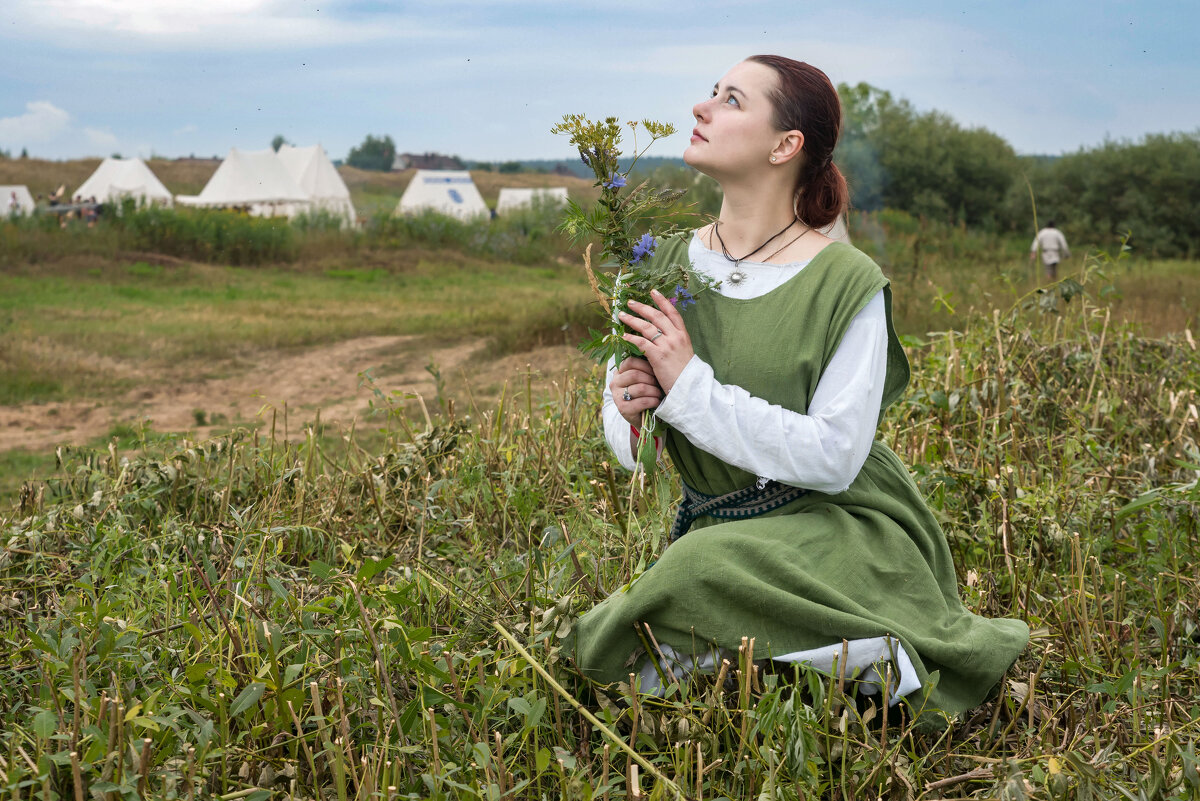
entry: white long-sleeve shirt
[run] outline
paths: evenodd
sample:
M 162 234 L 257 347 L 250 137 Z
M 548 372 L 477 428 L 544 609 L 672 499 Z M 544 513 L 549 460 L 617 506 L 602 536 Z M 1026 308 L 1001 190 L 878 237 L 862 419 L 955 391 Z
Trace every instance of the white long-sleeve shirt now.
M 1045 227 L 1039 230 L 1032 242 L 1030 250 L 1031 253 L 1041 250 L 1042 259 L 1045 265 L 1057 264 L 1063 259 L 1070 256 L 1070 251 L 1064 235 L 1058 228 Z
M 738 386 L 718 383 L 710 366 L 694 355 L 657 409 L 655 414 L 702 450 L 765 479 L 832 494 L 846 490 L 864 464 L 875 436 L 886 371 L 888 330 L 882 290 L 853 319 L 810 400 L 807 414 L 800 414 L 758 398 Z M 749 299 L 769 293 L 806 267 L 808 261 L 779 265 L 742 261 L 739 269 L 748 277 L 735 286 L 725 279 L 733 267 L 721 253 L 710 250 L 695 235 L 689 245 L 689 257 L 697 270 L 723 281 L 715 291 L 732 298 Z M 636 462 L 630 446 L 630 427 L 617 409 L 609 386 L 617 367 L 610 362 L 604 392 L 603 411 L 606 439 L 621 464 L 632 471 Z

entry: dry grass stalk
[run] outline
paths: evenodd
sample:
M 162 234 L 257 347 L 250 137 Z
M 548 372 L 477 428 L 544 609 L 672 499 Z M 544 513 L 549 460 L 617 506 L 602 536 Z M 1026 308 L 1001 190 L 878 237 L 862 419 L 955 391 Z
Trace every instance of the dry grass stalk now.
M 591 265 L 591 253 L 593 245 L 590 242 L 584 253 L 584 266 L 589 285 L 594 295 L 607 314 L 611 316 L 612 312 L 611 306 L 608 299 L 600 289 L 594 272 Z

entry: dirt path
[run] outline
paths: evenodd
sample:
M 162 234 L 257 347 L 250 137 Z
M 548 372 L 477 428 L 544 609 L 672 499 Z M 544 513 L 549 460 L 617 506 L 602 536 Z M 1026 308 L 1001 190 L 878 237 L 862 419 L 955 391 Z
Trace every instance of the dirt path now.
M 318 407 L 324 421 L 348 421 L 365 410 L 372 392 L 361 385 L 360 373 L 372 367 L 378 388 L 388 394 L 394 390 L 418 394 L 430 401 L 437 395 L 433 377 L 424 367 L 433 362 L 448 387 L 459 390 L 468 381 L 476 397 L 493 395 L 494 389 L 508 382 L 515 388 L 525 387 L 524 374 L 532 367 L 538 384 L 559 379 L 565 370 L 579 368 L 586 363 L 576 350 L 564 346 L 546 347 L 483 364 L 470 363 L 470 358 L 484 343 L 476 342 L 429 350 L 415 337 L 376 336 L 353 339 L 296 353 L 262 353 L 250 368 L 233 377 L 185 383 L 164 383 L 159 376 L 145 376 L 145 385 L 112 402 L 78 401 L 0 407 L 0 451 L 19 449 L 41 450 L 63 444 L 83 444 L 108 433 L 115 424 L 148 420 L 155 431 L 193 431 L 205 437 L 214 427 L 253 421 L 266 405 L 281 410 L 286 403 L 293 421 L 311 418 Z M 382 364 L 402 365 L 400 372 L 380 375 L 378 369 Z M 197 426 L 200 414 L 207 425 Z

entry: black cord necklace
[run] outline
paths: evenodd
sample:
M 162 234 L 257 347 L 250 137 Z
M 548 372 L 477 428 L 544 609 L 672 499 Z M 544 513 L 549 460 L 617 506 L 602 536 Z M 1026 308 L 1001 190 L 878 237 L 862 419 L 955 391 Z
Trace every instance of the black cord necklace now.
M 746 276 L 740 269 L 740 263 L 764 249 L 769 244 L 783 234 L 797 222 L 798 218 L 793 218 L 787 225 L 756 248 L 740 258 L 731 256 L 719 232 L 719 220 L 714 222 L 713 229 L 720 245 L 723 256 L 735 266 L 728 277 L 729 282 L 736 285 L 745 280 Z

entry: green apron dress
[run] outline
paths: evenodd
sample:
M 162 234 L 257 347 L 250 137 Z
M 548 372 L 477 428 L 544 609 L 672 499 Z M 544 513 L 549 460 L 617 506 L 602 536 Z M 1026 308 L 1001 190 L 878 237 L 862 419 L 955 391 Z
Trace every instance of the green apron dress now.
M 603 683 L 627 680 L 632 656 L 643 649 L 635 624 L 647 622 L 656 640 L 686 655 L 717 647 L 736 651 L 743 637 L 754 637 L 756 657 L 788 654 L 852 640 L 890 636 L 900 641 L 925 689 L 909 699 L 954 715 L 984 701 L 1028 642 L 1028 626 L 1018 619 L 985 619 L 966 610 L 959 599 L 955 571 L 945 537 L 903 464 L 889 448 L 876 440 L 861 471 L 846 491 L 831 495 L 814 491 L 761 517 L 725 522 L 703 516 L 639 578 L 597 605 L 580 619 L 568 644 L 582 673 Z M 887 372 L 881 412 L 899 397 L 909 378 L 907 360 L 892 327 L 890 287 L 876 263 L 851 246 L 833 242 L 783 285 L 755 299 L 736 299 L 705 292 L 682 315 L 697 355 L 713 368 L 715 379 L 802 414 L 851 321 L 881 289 L 884 293 L 888 332 Z M 687 486 L 711 496 L 727 493 L 755 484 L 756 476 L 694 447 L 685 437 L 668 429 L 666 443 L 674 466 Z M 663 242 L 654 258 L 687 264 L 687 237 Z

